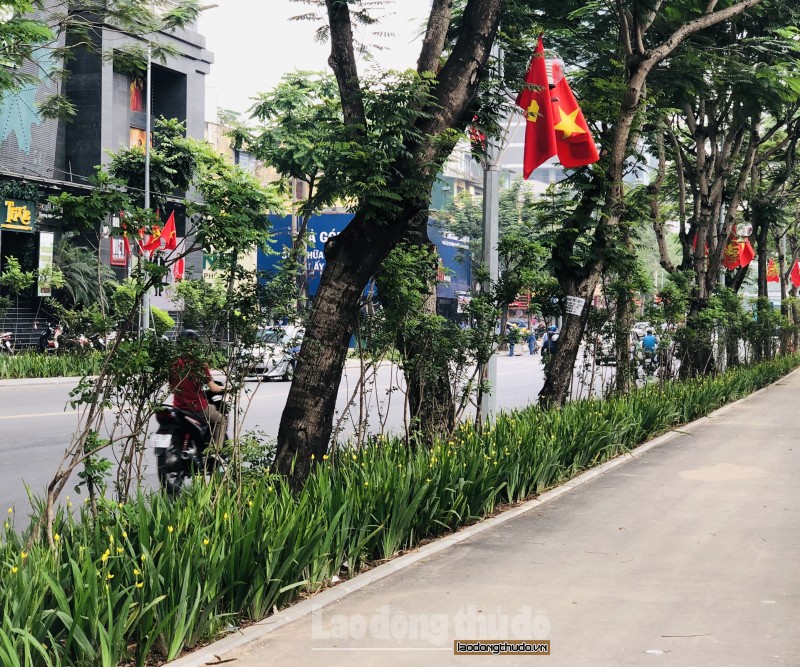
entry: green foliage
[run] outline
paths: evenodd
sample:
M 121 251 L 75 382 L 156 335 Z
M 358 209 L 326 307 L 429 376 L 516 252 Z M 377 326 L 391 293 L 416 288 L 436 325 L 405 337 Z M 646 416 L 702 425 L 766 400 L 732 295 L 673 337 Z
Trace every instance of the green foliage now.
M 0 180 L 0 198 L 5 199 L 13 199 L 29 201 L 39 203 L 41 196 L 38 187 L 30 183 L 13 180 Z
M 122 64 L 125 71 L 143 71 L 146 66 L 146 50 L 140 43 L 141 38 L 150 40 L 154 60 L 164 62 L 167 57 L 177 55 L 180 50 L 160 40 L 159 32 L 191 25 L 200 13 L 200 4 L 195 0 L 180 0 L 165 7 L 161 0 L 154 3 L 149 0 L 81 0 L 80 11 L 67 10 L 61 3 L 49 3 L 38 0 L 3 0 L 0 21 L 0 97 L 7 91 L 46 80 L 52 84 L 61 78 L 63 63 L 72 56 L 76 45 Z M 74 108 L 64 96 L 57 93 L 47 97 L 39 104 L 40 112 L 49 117 L 61 117 L 74 115 Z M 102 31 L 114 32 L 134 39 L 128 41 L 117 38 L 112 52 L 100 54 L 96 35 Z M 31 75 L 26 65 L 43 51 L 54 66 L 50 70 Z M 65 41 L 66 32 L 71 37 Z
M 103 360 L 102 355 L 96 352 L 64 353 L 57 355 L 44 355 L 40 353 L 26 350 L 15 355 L 0 355 L 0 379 L 44 378 L 55 377 L 78 377 L 88 375 L 96 375 L 101 369 Z
M 121 283 L 115 284 L 111 287 L 110 300 L 111 310 L 114 316 L 118 320 L 122 320 L 127 317 L 132 313 L 137 297 L 137 284 L 134 279 L 128 278 Z
M 316 466 L 304 489 L 294 495 L 282 478 L 254 477 L 234 493 L 223 484 L 196 485 L 176 502 L 160 494 L 139 495 L 123 505 L 100 500 L 96 519 L 88 510 L 57 509 L 54 549 L 27 540 L 26 533 L 16 529 L 12 513 L 0 540 L 0 619 L 0 659 L 4 665 L 17 665 L 17 656 L 46 654 L 52 663 L 80 667 L 129 661 L 142 666 L 154 652 L 167 660 L 216 636 L 231 619 L 258 620 L 306 592 L 318 590 L 334 575 L 355 574 L 375 560 L 385 558 L 493 513 L 499 505 L 519 502 L 639 444 L 651 436 L 698 417 L 781 378 L 800 363 L 800 357 L 794 356 L 730 372 L 718 378 L 677 382 L 660 390 L 652 387 L 607 401 L 579 401 L 558 410 L 525 409 L 498 416 L 495 426 L 481 434 L 463 425 L 452 438 L 412 451 L 396 440 L 375 440 L 361 450 L 341 450 Z
M 32 271 L 22 271 L 20 263 L 18 259 L 12 256 L 5 257 L 5 265 L 3 273 L 0 276 L 0 286 L 13 296 L 18 297 L 27 291 L 31 289 L 36 279 L 36 274 Z
M 389 72 L 378 78 L 363 77 L 359 83 L 367 120 L 367 127 L 349 128 L 344 124 L 338 90 L 331 76 L 302 72 L 286 75 L 275 89 L 258 97 L 251 113 L 257 127 L 238 126 L 233 132 L 235 144 L 244 146 L 287 178 L 297 178 L 311 185 L 311 197 L 303 206 L 307 214 L 337 200 L 345 202 L 353 209 L 367 211 L 377 225 L 399 213 L 404 198 L 427 200 L 440 159 L 432 163 L 429 170 L 398 181 L 396 177 L 398 166 L 408 159 L 408 147 L 422 139 L 418 126 L 427 116 L 423 109 L 432 102 L 433 78 L 409 70 L 405 72 Z M 438 140 L 454 145 L 457 136 L 444 133 Z
M 212 283 L 202 280 L 185 280 L 178 283 L 174 288 L 175 300 L 183 305 L 181 315 L 183 328 L 196 329 L 194 330 L 208 329 L 213 337 L 215 325 L 219 322 L 220 316 L 227 308 L 227 294 L 226 287 L 220 279 L 215 279 Z
M 156 118 L 153 134 L 153 144 L 150 154 L 150 174 L 151 204 L 152 208 L 165 208 L 167 196 L 172 196 L 176 191 L 185 193 L 196 174 L 197 167 L 196 142 L 186 138 L 184 125 L 176 119 Z M 115 178 L 124 182 L 133 189 L 134 202 L 139 206 L 144 205 L 145 151 L 141 146 L 128 149 L 121 149 L 113 155 L 108 171 Z
M 67 307 L 55 300 L 50 299 L 47 305 L 52 313 L 65 328 L 66 333 L 82 334 L 89 336 L 96 334 L 104 335 L 113 328 L 113 321 L 103 312 L 98 302 L 87 306 L 72 308 Z
M 276 186 L 263 187 L 249 174 L 236 165 L 229 164 L 208 145 L 195 142 L 193 148 L 197 165 L 195 185 L 202 196 L 203 203 L 187 202 L 187 212 L 201 216 L 201 223 L 197 231 L 198 240 L 206 252 L 234 253 L 267 246 L 270 236 L 268 213 L 282 210 L 283 200 Z
M 156 335 L 162 336 L 175 327 L 175 321 L 167 312 L 155 306 L 151 306 L 151 316 L 153 325 Z
M 114 273 L 108 266 L 99 261 L 97 253 L 89 248 L 76 245 L 72 242 L 73 235 L 65 234 L 59 241 L 54 256 L 54 265 L 61 275 L 61 280 L 52 286 L 56 289 L 55 295 L 61 300 L 73 306 L 88 306 L 99 304 L 106 305 L 105 284 L 114 279 Z

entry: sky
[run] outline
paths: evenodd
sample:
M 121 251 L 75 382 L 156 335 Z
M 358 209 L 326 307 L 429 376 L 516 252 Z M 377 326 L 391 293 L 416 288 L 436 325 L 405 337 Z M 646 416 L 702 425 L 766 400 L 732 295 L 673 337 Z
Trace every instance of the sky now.
M 296 70 L 330 71 L 326 64 L 331 46 L 314 42 L 315 24 L 308 21 L 289 21 L 290 17 L 309 12 L 309 6 L 287 0 L 215 0 L 218 6 L 205 11 L 199 22 L 199 32 L 206 37 L 207 48 L 214 53 L 215 60 L 206 84 L 206 120 L 215 120 L 217 107 L 243 112 L 251 105 L 250 98 L 273 87 L 284 73 Z M 415 66 L 420 47 L 422 26 L 430 7 L 430 0 L 392 0 L 380 11 L 384 18 L 377 30 L 393 33 L 369 38 L 369 43 L 377 43 L 386 48 L 374 53 L 376 64 L 385 69 L 404 69 Z M 361 62 L 359 71 L 364 72 L 367 64 Z

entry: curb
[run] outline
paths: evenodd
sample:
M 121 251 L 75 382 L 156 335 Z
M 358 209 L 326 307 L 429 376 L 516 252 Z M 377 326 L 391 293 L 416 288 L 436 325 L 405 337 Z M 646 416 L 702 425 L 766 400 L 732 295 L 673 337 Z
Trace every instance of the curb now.
M 219 659 L 234 650 L 256 641 L 281 628 L 322 608 L 332 605 L 346 596 L 416 564 L 485 531 L 510 521 L 555 499 L 632 460 L 636 460 L 638 456 L 683 436 L 693 435 L 692 431 L 710 422 L 764 392 L 800 371 L 799 367 L 765 387 L 726 405 L 696 420 L 654 438 L 631 450 L 605 462 L 540 495 L 517 506 L 420 547 L 411 553 L 405 554 L 342 583 L 317 593 L 241 630 L 174 661 L 165 664 L 171 667 L 204 667 L 209 664 L 219 664 Z
M 9 387 L 34 386 L 49 385 L 47 384 L 58 385 L 72 383 L 76 383 L 81 380 L 82 376 L 69 376 L 65 377 L 34 378 L 6 379 L 0 380 L 0 388 Z

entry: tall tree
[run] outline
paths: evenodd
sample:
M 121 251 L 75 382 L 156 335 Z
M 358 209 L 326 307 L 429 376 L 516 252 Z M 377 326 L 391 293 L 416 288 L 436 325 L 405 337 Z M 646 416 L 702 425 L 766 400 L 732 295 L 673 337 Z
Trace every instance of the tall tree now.
M 359 76 L 353 32 L 353 14 L 364 9 L 361 2 L 350 3 L 343 0 L 325 0 L 331 51 L 329 61 L 337 80 L 343 112 L 342 143 L 361 146 L 363 156 L 347 176 L 353 179 L 364 178 L 371 188 L 363 188 L 354 209 L 354 218 L 342 233 L 327 242 L 325 252 L 327 262 L 313 308 L 290 393 L 281 419 L 275 469 L 290 476 L 293 486 L 300 486 L 309 473 L 313 456 L 321 460 L 329 444 L 336 398 L 352 326 L 357 316 L 360 296 L 367 282 L 414 223 L 427 216 L 431 188 L 442 163 L 455 144 L 470 118 L 468 108 L 478 89 L 498 27 L 504 0 L 467 0 L 453 46 L 445 52 L 453 11 L 453 0 L 434 0 L 412 86 L 402 81 L 383 83 L 384 95 L 377 95 L 378 105 L 367 106 L 364 80 Z M 394 114 L 386 113 L 392 103 Z
M 656 68 L 661 66 L 681 44 L 703 30 L 730 20 L 759 5 L 765 0 L 745 0 L 729 3 L 719 9 L 717 0 L 677 7 L 653 0 L 618 0 L 613 5 L 603 2 L 590 2 L 575 11 L 573 6 L 563 8 L 547 18 L 547 22 L 564 21 L 566 13 L 581 20 L 570 31 L 570 40 L 581 43 L 585 48 L 582 54 L 588 69 L 599 74 L 586 88 L 607 98 L 611 92 L 613 103 L 605 102 L 605 125 L 599 135 L 604 150 L 599 164 L 583 179 L 581 198 L 574 215 L 564 226 L 553 249 L 553 262 L 556 275 L 565 293 L 591 301 L 601 276 L 609 262 L 624 208 L 624 175 L 637 138 L 636 125 L 646 99 L 648 79 Z M 559 405 L 566 400 L 576 358 L 588 318 L 589 308 L 585 306 L 580 314 L 566 314 L 560 338 L 558 351 L 549 367 L 540 399 L 544 404 Z M 586 261 L 576 266 L 575 249 L 587 236 L 591 239 Z M 575 52 L 575 48 L 561 40 L 565 55 Z M 604 29 L 598 40 L 598 27 Z M 613 67 L 619 61 L 619 70 Z

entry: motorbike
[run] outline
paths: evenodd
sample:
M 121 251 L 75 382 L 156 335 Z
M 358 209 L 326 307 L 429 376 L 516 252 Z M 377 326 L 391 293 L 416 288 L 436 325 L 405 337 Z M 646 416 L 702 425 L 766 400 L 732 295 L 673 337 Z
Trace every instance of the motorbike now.
M 38 343 L 38 348 L 41 353 L 57 353 L 63 341 L 63 328 L 59 325 L 51 326 L 47 325 L 40 335 Z
M 88 337 L 86 344 L 96 351 L 105 352 L 112 344 L 117 336 L 117 331 L 113 331 L 107 334 L 102 334 L 96 333 Z
M 224 472 L 227 460 L 211 446 L 211 428 L 201 414 L 182 410 L 171 405 L 162 405 L 155 415 L 159 426 L 157 432 L 151 436 L 157 462 L 157 471 L 160 485 L 168 494 L 174 497 L 180 494 L 184 487 L 195 474 L 210 475 L 216 472 Z M 224 414 L 228 411 L 224 394 L 206 389 L 205 394 L 208 401 Z
M 13 336 L 12 332 L 0 332 L 0 353 L 13 355 L 15 351 L 14 352 L 13 342 L 12 344 Z

